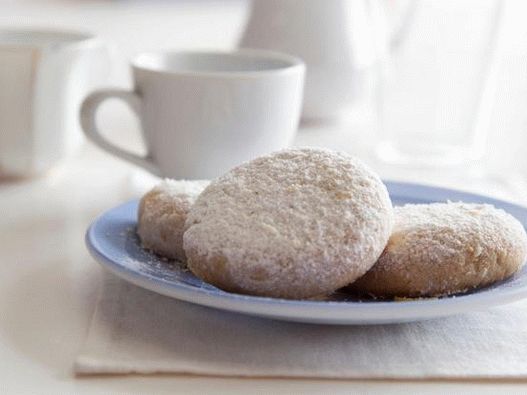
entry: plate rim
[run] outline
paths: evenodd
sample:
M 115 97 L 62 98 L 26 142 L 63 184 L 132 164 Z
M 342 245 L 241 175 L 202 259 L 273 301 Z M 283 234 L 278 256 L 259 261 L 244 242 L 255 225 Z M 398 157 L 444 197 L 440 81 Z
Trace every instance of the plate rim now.
M 468 294 L 443 298 L 432 298 L 400 301 L 384 301 L 366 302 L 293 300 L 231 293 L 217 289 L 198 288 L 181 282 L 168 281 L 146 273 L 141 273 L 106 256 L 99 246 L 97 228 L 110 214 L 131 205 L 138 205 L 138 199 L 133 199 L 105 211 L 94 220 L 86 232 L 85 240 L 87 248 L 94 259 L 106 269 L 118 276 L 136 285 L 164 295 L 188 302 L 240 313 L 304 322 L 337 324 L 402 322 L 413 320 L 421 320 L 483 309 L 513 302 L 527 297 L 527 287 L 496 288 Z M 461 199 L 478 200 L 497 205 L 511 213 L 522 214 L 523 220 L 515 216 L 526 228 L 527 220 L 527 208 L 505 201 L 469 192 L 420 184 L 392 181 L 384 181 L 393 196 L 430 201 L 430 192 L 434 192 L 434 201 Z M 381 313 L 389 310 L 389 317 L 380 317 Z M 309 311 L 314 316 L 307 316 Z

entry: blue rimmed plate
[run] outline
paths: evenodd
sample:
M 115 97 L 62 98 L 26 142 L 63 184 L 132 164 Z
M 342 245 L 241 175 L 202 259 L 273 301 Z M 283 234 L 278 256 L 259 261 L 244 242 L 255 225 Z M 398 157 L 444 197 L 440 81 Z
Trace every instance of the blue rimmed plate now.
M 469 293 L 442 298 L 393 301 L 360 300 L 338 293 L 326 300 L 316 301 L 297 301 L 242 295 L 223 291 L 197 278 L 181 264 L 167 262 L 143 249 L 135 232 L 138 201 L 133 201 L 121 205 L 104 213 L 88 229 L 86 237 L 87 246 L 91 254 L 104 268 L 127 281 L 155 292 L 184 301 L 230 311 L 282 320 L 324 324 L 378 324 L 417 321 L 484 309 L 518 300 L 527 297 L 527 267 L 510 279 Z M 448 200 L 492 204 L 507 211 L 518 219 L 523 225 L 527 227 L 527 209 L 510 203 L 478 195 L 448 189 L 396 182 L 386 182 L 393 204 L 398 205 L 409 203 L 428 203 Z

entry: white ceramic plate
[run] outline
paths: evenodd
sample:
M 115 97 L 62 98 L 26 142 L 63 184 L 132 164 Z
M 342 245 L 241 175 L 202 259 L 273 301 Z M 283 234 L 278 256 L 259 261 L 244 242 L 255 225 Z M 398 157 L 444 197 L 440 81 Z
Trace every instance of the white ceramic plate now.
M 322 324 L 380 324 L 423 320 L 483 309 L 515 301 L 527 297 L 527 268 L 510 279 L 469 293 L 442 298 L 404 301 L 384 301 L 362 300 L 338 293 L 326 301 L 296 301 L 243 295 L 226 292 L 200 280 L 178 263 L 168 263 L 141 248 L 135 229 L 138 201 L 132 201 L 106 212 L 91 225 L 86 236 L 87 246 L 93 257 L 105 268 L 123 279 L 139 286 L 164 295 L 189 302 L 220 309 L 247 314 L 283 320 Z M 482 196 L 452 190 L 405 183 L 386 182 L 394 205 L 409 203 L 426 203 L 446 200 L 472 202 L 489 203 L 506 210 L 527 226 L 527 209 L 516 205 Z

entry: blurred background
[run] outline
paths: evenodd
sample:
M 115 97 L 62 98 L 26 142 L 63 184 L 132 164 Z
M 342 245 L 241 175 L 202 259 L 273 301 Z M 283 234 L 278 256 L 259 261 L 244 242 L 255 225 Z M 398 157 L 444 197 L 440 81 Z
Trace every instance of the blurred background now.
M 230 49 L 240 46 L 269 48 L 292 53 L 303 58 L 309 67 L 303 118 L 295 145 L 316 145 L 343 150 L 357 155 L 369 163 L 386 178 L 443 184 L 481 191 L 484 185 L 494 185 L 493 194 L 499 195 L 502 185 L 513 185 L 517 192 L 507 198 L 519 200 L 527 188 L 527 57 L 527 2 L 511 0 L 419 1 L 397 0 L 360 1 L 318 0 L 142 0 L 97 1 L 85 0 L 0 0 L 0 25 L 4 27 L 35 27 L 82 30 L 94 33 L 107 44 L 110 59 L 102 86 L 130 87 L 131 82 L 128 61 L 134 54 L 145 50 L 170 49 Z M 123 145 L 140 151 L 142 146 L 137 121 L 123 103 L 111 102 L 104 106 L 99 115 L 102 130 L 113 130 L 109 138 Z M 100 153 L 91 155 L 118 167 L 124 165 Z

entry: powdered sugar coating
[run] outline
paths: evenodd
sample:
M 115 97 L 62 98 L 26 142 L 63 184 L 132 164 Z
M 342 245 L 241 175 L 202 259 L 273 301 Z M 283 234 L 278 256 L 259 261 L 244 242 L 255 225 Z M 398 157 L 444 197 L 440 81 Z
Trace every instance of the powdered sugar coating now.
M 166 258 L 185 261 L 185 256 L 183 248 L 183 231 L 186 218 L 192 204 L 204 188 L 208 185 L 209 181 L 179 181 L 166 179 L 146 194 L 141 199 L 138 211 L 138 225 L 137 232 L 144 247 Z
M 413 297 L 418 296 L 438 296 L 461 292 L 473 288 L 490 284 L 510 276 L 521 268 L 527 258 L 527 236 L 525 230 L 519 221 L 504 211 L 487 204 L 449 203 L 422 205 L 408 205 L 394 208 L 395 218 L 394 229 L 387 246 L 379 260 L 371 270 L 351 286 L 352 290 L 384 297 L 401 296 Z
M 328 294 L 361 276 L 372 266 L 381 253 L 390 235 L 392 226 L 392 207 L 386 188 L 379 178 L 360 161 L 348 155 L 327 150 L 306 148 L 282 151 L 259 158 L 235 168 L 209 185 L 195 202 L 188 215 L 184 237 L 184 246 L 190 270 L 202 279 L 226 290 L 257 295 L 287 298 L 304 298 Z

